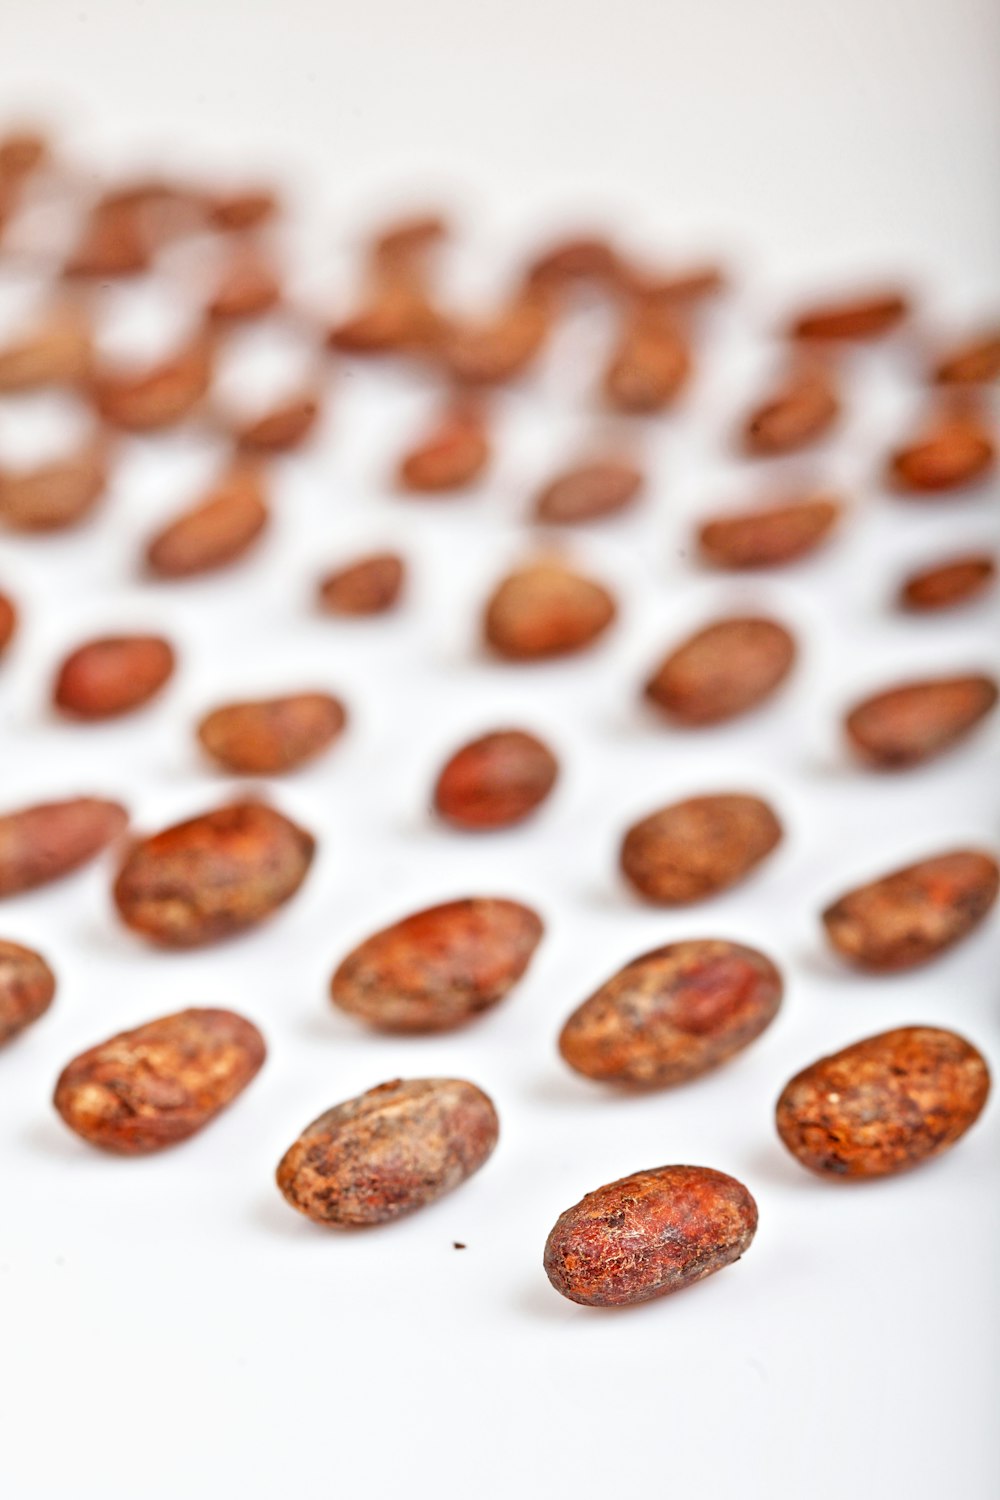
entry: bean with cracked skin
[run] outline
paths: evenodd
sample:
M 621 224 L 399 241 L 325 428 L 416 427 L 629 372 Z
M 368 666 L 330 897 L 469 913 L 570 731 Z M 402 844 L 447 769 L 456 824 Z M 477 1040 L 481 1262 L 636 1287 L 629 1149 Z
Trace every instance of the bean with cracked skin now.
M 332 1003 L 379 1029 L 394 1032 L 432 1032 L 453 1029 L 498 1004 L 523 975 L 542 936 L 543 924 L 535 912 L 520 903 L 500 898 L 470 898 L 423 909 L 374 934 L 349 953 L 336 969 L 331 984 Z
M 914 1026 L 896 1029 L 864 1039 L 808 1066 L 787 1084 L 776 1105 L 777 1131 L 783 1143 L 802 1165 L 819 1174 L 844 1178 L 873 1179 L 910 1169 L 952 1147 L 978 1119 L 991 1086 L 987 1064 L 976 1048 L 956 1033 L 938 1028 Z
M 183 1141 L 201 1129 L 244 1090 L 262 1066 L 266 1053 L 264 1039 L 254 1024 L 232 1011 L 217 1009 L 189 1009 L 157 1019 L 113 1037 L 75 1057 L 62 1072 L 55 1088 L 54 1105 L 66 1124 L 90 1144 L 123 1155 L 146 1154 Z
M 497 1144 L 499 1125 L 493 1102 L 476 1086 L 461 1079 L 433 1078 L 388 1082 L 328 1110 L 311 1123 L 283 1157 L 276 1172 L 278 1187 L 290 1205 L 317 1223 L 353 1228 L 387 1223 L 427 1205 L 458 1186 L 483 1165 Z
M 182 948 L 204 945 L 250 928 L 273 914 L 295 894 L 306 877 L 316 849 L 313 836 L 275 810 L 257 801 L 231 804 L 177 824 L 134 844 L 123 862 L 114 886 L 114 899 L 121 917 L 132 930 L 161 947 Z
M 847 892 L 824 911 L 821 917 L 830 942 L 842 957 L 861 968 L 875 973 L 894 972 L 925 963 L 959 942 L 979 925 L 995 904 L 1000 886 L 1000 871 L 994 858 L 977 850 L 958 850 L 922 860 Z
M 572 1013 L 561 1030 L 558 1049 L 571 1068 L 596 1081 L 643 1088 L 664 1088 L 687 1082 L 723 1064 L 752 1043 L 771 1024 L 780 1007 L 783 986 L 780 973 L 764 954 L 739 944 L 715 939 L 697 939 L 671 944 L 647 953 L 625 965 Z
M 695 1166 L 665 1166 L 632 1174 L 593 1191 L 559 1217 L 546 1242 L 543 1265 L 553 1288 L 569 1299 L 585 1306 L 628 1306 L 673 1293 L 737 1261 L 749 1247 L 757 1228 L 757 1205 L 748 1190 L 738 1180 L 711 1168 Z

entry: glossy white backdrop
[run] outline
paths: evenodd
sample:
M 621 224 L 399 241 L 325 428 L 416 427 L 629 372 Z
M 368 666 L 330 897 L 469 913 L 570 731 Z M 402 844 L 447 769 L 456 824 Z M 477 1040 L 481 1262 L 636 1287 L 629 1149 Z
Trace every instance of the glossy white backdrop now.
M 272 795 L 320 836 L 321 852 L 303 893 L 269 927 L 227 946 L 179 957 L 147 953 L 113 919 L 107 865 L 0 910 L 0 930 L 49 954 L 61 984 L 52 1013 L 0 1057 L 0 1483 L 11 1500 L 241 1496 L 590 1497 L 635 1492 L 787 1500 L 898 1495 L 988 1500 L 996 1491 L 997 1104 L 954 1154 L 908 1179 L 853 1190 L 812 1180 L 773 1137 L 772 1102 L 789 1074 L 824 1051 L 897 1023 L 954 1024 L 1000 1065 L 995 923 L 931 969 L 877 982 L 845 973 L 824 953 L 815 913 L 847 884 L 951 844 L 998 841 L 997 727 L 934 767 L 886 780 L 850 768 L 837 743 L 836 716 L 851 697 L 909 671 L 988 663 L 998 632 L 995 602 L 937 622 L 899 621 L 887 605 L 901 571 L 940 550 L 996 541 L 995 490 L 925 511 L 879 493 L 876 461 L 920 403 L 910 345 L 853 360 L 855 399 L 841 438 L 786 478 L 828 476 L 854 497 L 852 522 L 826 554 L 784 575 L 732 583 L 699 573 L 690 556 L 690 519 L 759 482 L 726 448 L 730 421 L 769 366 L 774 316 L 802 290 L 861 271 L 907 274 L 942 328 L 1000 305 L 1000 106 L 994 82 L 999 18 L 977 0 L 820 4 L 528 3 L 146 3 L 8 0 L 0 15 L 0 101 L 62 120 L 71 150 L 100 167 L 168 160 L 216 169 L 293 169 L 299 264 L 312 294 L 343 281 L 343 250 L 375 205 L 440 189 L 469 220 L 468 285 L 549 224 L 603 212 L 652 248 L 731 251 L 743 287 L 709 332 L 704 373 L 680 412 L 645 434 L 652 494 L 634 518 L 571 539 L 571 552 L 619 588 L 623 618 L 598 653 L 535 671 L 492 665 L 475 652 L 476 610 L 491 581 L 529 546 L 522 518 L 533 486 L 593 430 L 580 346 L 502 404 L 496 470 L 474 498 L 423 506 L 394 498 L 385 471 L 432 398 L 408 377 L 349 366 L 334 376 L 321 439 L 277 474 L 275 534 L 252 561 L 218 580 L 157 588 L 136 573 L 140 541 L 211 470 L 212 449 L 180 438 L 129 446 L 103 512 L 79 535 L 0 543 L 0 580 L 24 603 L 25 631 L 0 672 L 0 784 L 3 806 L 89 789 L 121 795 L 144 829 L 209 806 L 233 788 L 196 756 L 189 726 L 205 708 L 227 697 L 315 683 L 343 693 L 354 719 L 342 745 Z M 771 1032 L 730 1068 L 676 1093 L 619 1100 L 567 1073 L 553 1042 L 565 1013 L 623 960 L 669 939 L 711 933 L 759 944 L 785 967 L 788 1002 Z M 362 1236 L 327 1235 L 290 1212 L 272 1185 L 273 1164 L 300 1128 L 324 1107 L 387 1078 L 441 1072 L 470 1076 L 495 1096 L 503 1126 L 497 1155 L 466 1188 L 410 1221 Z M 740 1265 L 680 1297 L 614 1315 L 575 1309 L 548 1288 L 540 1248 L 556 1214 L 602 1181 L 659 1162 L 709 1163 L 745 1179 L 761 1206 L 758 1240 Z M 67 1058 L 114 1031 L 187 1004 L 233 1005 L 262 1025 L 272 1055 L 238 1106 L 189 1145 L 145 1162 L 104 1159 L 64 1131 L 47 1100 Z M 324 985 L 336 959 L 376 926 L 425 902 L 469 892 L 514 894 L 539 906 L 549 933 L 526 980 L 502 1008 L 467 1033 L 422 1040 L 376 1039 L 329 1009 Z M 663 913 L 634 904 L 614 878 L 616 840 L 629 819 L 681 794 L 718 788 L 762 789 L 783 813 L 788 841 L 750 884 L 691 912 Z M 663 647 L 716 608 L 743 602 L 770 608 L 800 629 L 803 662 L 782 700 L 747 722 L 693 738 L 665 730 L 635 708 L 635 685 Z M 427 791 L 442 756 L 473 731 L 519 721 L 551 738 L 566 767 L 557 796 L 532 825 L 491 839 L 461 839 L 427 817 Z M 160 704 L 122 725 L 83 730 L 55 723 L 44 704 L 53 663 L 79 638 L 134 623 L 175 637 L 183 668 Z M 310 588 L 324 563 L 389 540 L 411 557 L 414 584 L 398 617 L 354 626 L 315 617 Z M 30 446 L 24 411 L 0 413 L 0 451 Z M 23 283 L 7 279 L 4 308 L 15 313 Z

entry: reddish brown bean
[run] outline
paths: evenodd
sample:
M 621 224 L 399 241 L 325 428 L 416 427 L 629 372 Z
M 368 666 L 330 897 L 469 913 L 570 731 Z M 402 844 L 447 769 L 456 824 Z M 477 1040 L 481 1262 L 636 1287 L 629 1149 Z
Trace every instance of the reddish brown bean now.
M 302 693 L 297 695 L 265 700 L 234 703 L 218 708 L 202 719 L 197 732 L 202 746 L 225 770 L 238 775 L 277 775 L 293 770 L 321 754 L 341 733 L 346 722 L 346 713 L 340 701 L 324 693 Z
M 434 806 L 439 815 L 451 824 L 466 830 L 489 830 L 508 827 L 525 819 L 548 797 L 558 777 L 558 762 L 546 745 L 534 736 L 519 730 L 495 731 L 466 744 L 451 757 L 440 772 L 433 795 Z
M 810 554 L 826 541 L 843 514 L 843 507 L 838 500 L 825 496 L 816 496 L 755 510 L 718 515 L 703 523 L 698 532 L 698 544 L 703 559 L 713 566 L 730 570 L 785 565 Z
M 582 234 L 555 242 L 532 262 L 526 274 L 526 285 L 561 290 L 575 283 L 591 282 L 601 287 L 614 286 L 620 278 L 621 266 L 618 253 L 604 236 Z
M 200 334 L 179 352 L 150 369 L 137 373 L 97 372 L 92 381 L 93 398 L 102 417 L 113 426 L 132 432 L 156 431 L 176 424 L 191 414 L 208 392 L 213 372 L 213 343 Z
M 631 265 L 621 266 L 619 274 L 619 284 L 624 292 L 650 308 L 687 308 L 726 289 L 729 279 L 724 269 L 717 264 L 703 263 L 665 273 Z
M 840 415 L 840 401 L 832 371 L 825 365 L 795 365 L 773 392 L 749 413 L 743 426 L 743 445 L 746 452 L 754 456 L 773 456 L 797 450 L 827 435 Z
M 540 660 L 584 650 L 609 628 L 617 614 L 616 600 L 603 585 L 552 560 L 531 564 L 503 578 L 489 599 L 484 616 L 484 637 L 491 648 L 501 656 L 514 661 Z
M 637 1172 L 591 1192 L 558 1219 L 545 1244 L 544 1267 L 552 1286 L 571 1301 L 587 1306 L 626 1306 L 678 1291 L 738 1260 L 750 1246 L 757 1227 L 757 1206 L 747 1189 L 733 1177 L 709 1168 L 692 1166 L 668 1166 Z
M 390 268 L 395 271 L 403 268 L 412 271 L 421 265 L 428 255 L 440 246 L 449 236 L 450 227 L 446 218 L 435 210 L 407 215 L 384 226 L 372 239 L 369 253 L 371 261 L 382 269 Z
M 210 318 L 223 322 L 238 321 L 259 317 L 274 310 L 281 300 L 281 282 L 274 265 L 260 250 L 251 245 L 244 245 L 235 250 L 222 271 L 207 309 Z
M 533 910 L 516 902 L 491 897 L 452 901 L 413 914 L 368 938 L 344 959 L 333 976 L 330 990 L 334 1005 L 379 1029 L 394 1032 L 432 1032 L 453 1029 L 497 1004 L 523 975 L 542 936 L 543 923 Z
M 688 341 L 680 326 L 668 312 L 647 308 L 630 315 L 605 373 L 603 385 L 605 398 L 616 409 L 629 413 L 648 414 L 662 410 L 678 396 L 690 377 L 692 364 Z
M 694 797 L 663 808 L 635 823 L 625 834 L 620 851 L 620 866 L 627 880 L 646 900 L 665 905 L 683 904 L 707 898 L 741 881 L 777 846 L 782 837 L 782 826 L 770 806 L 758 797 L 736 794 Z
M 438 353 L 448 325 L 421 287 L 404 278 L 392 278 L 379 282 L 360 309 L 330 329 L 327 338 L 328 346 L 341 352 L 354 355 L 417 354 Z
M 237 446 L 245 451 L 257 453 L 281 453 L 291 451 L 298 447 L 312 434 L 320 413 L 320 402 L 314 394 L 306 393 L 280 403 L 270 410 L 237 426 L 234 436 Z
M 91 1144 L 121 1155 L 147 1154 L 184 1141 L 198 1132 L 235 1099 L 255 1077 L 266 1057 L 265 1041 L 254 1024 L 232 1011 L 217 1009 L 186 1009 L 117 1035 L 75 1057 L 59 1075 L 53 1105 L 69 1128 Z
M 793 337 L 806 340 L 866 340 L 880 338 L 897 328 L 910 314 L 910 301 L 904 294 L 896 290 L 886 290 L 817 304 L 807 308 L 793 320 L 790 330 Z
M 120 804 L 96 798 L 78 798 L 66 801 L 36 805 L 0 815 L 0 897 L 18 894 L 69 874 L 90 861 L 124 831 L 129 816 Z
M 272 915 L 296 893 L 307 875 L 316 849 L 314 837 L 273 809 L 258 802 L 234 803 L 177 824 L 134 844 L 123 862 L 114 887 L 114 900 L 125 924 L 150 941 L 169 949 L 201 946 L 254 926 Z
M 18 617 L 15 605 L 7 595 L 0 593 L 0 657 L 4 653 L 16 631 L 18 622 Z
M 168 579 L 190 577 L 227 566 L 245 556 L 262 535 L 270 520 L 263 474 L 252 465 L 237 465 L 216 484 L 207 497 L 178 515 L 157 533 L 146 546 L 145 559 L 148 570 L 158 577 Z
M 0 473 L 0 521 L 10 529 L 27 532 L 51 531 L 71 527 L 87 517 L 106 490 L 108 479 L 109 444 L 103 434 L 88 441 L 73 455 L 25 471 Z
M 934 495 L 975 484 L 992 473 L 996 465 L 996 446 L 993 433 L 981 414 L 971 406 L 941 408 L 912 440 L 891 454 L 888 465 L 888 481 L 900 492 L 914 496 Z
M 143 216 L 134 203 L 109 201 L 94 206 L 64 267 L 64 275 L 73 278 L 99 279 L 136 275 L 149 269 L 152 259 L 152 243 Z
M 521 294 L 492 318 L 480 321 L 468 320 L 453 322 L 442 337 L 441 355 L 451 377 L 467 385 L 495 385 L 514 379 L 526 371 L 541 351 L 553 323 L 549 298 L 529 290 Z
M 242 232 L 256 228 L 278 216 L 280 204 L 272 189 L 251 187 L 217 194 L 208 203 L 209 219 L 212 226 L 220 230 Z
M 326 575 L 318 586 L 318 603 L 324 612 L 347 616 L 370 616 L 384 613 L 392 609 L 398 601 L 405 583 L 406 567 L 403 559 L 395 553 L 377 553 L 359 559 Z
M 70 305 L 53 310 L 29 333 L 0 350 L 0 393 L 32 391 L 49 385 L 75 384 L 87 378 L 91 367 L 92 347 L 90 326 L 81 309 Z
M 47 139 L 42 133 L 29 127 L 8 131 L 0 141 L 0 178 L 9 180 L 25 177 L 47 165 L 51 159 L 51 150 Z
M 5 1044 L 37 1020 L 48 1008 L 55 994 L 55 978 L 47 963 L 38 953 L 10 941 L 0 940 L 0 1046 Z
M 564 471 L 549 482 L 537 496 L 534 508 L 535 520 L 548 524 L 572 524 L 589 522 L 618 514 L 631 507 L 642 490 L 644 478 L 640 469 L 626 460 L 609 458 L 590 461 Z
M 417 493 L 448 492 L 466 487 L 480 477 L 490 460 L 491 450 L 483 411 L 478 406 L 464 403 L 454 406 L 443 414 L 424 438 L 401 459 L 397 472 L 397 482 L 405 490 Z
M 756 950 L 723 940 L 701 939 L 672 944 L 647 953 L 625 965 L 572 1013 L 559 1036 L 559 1051 L 572 1069 L 593 1080 L 635 1087 L 663 1088 L 681 1084 L 716 1068 L 751 1044 L 772 1023 L 780 1006 L 783 987 L 780 974 L 770 960 Z
M 954 1032 L 928 1027 L 905 1027 L 870 1037 L 812 1064 L 789 1081 L 777 1103 L 776 1122 L 781 1141 L 803 1166 L 819 1174 L 870 1180 L 907 1170 L 948 1150 L 977 1121 L 991 1087 L 987 1064 L 975 1047 Z
M 995 557 L 987 553 L 971 553 L 913 573 L 906 578 L 900 588 L 898 602 L 901 608 L 911 611 L 924 612 L 953 608 L 974 601 L 995 585 L 997 569 Z
M 989 383 L 1000 379 L 1000 329 L 989 329 L 950 349 L 940 356 L 932 377 L 939 383 L 959 385 Z
M 160 637 L 136 635 L 95 639 L 79 647 L 64 660 L 57 675 L 53 693 L 54 704 L 64 714 L 82 720 L 100 720 L 126 714 L 146 704 L 164 687 L 174 671 L 175 655 L 169 643 Z
M 894 972 L 926 963 L 964 938 L 981 923 L 997 901 L 1000 873 L 995 859 L 978 851 L 959 850 L 920 861 L 846 893 L 823 912 L 822 919 L 829 941 L 842 957 L 861 968 L 874 973 Z
M 703 628 L 674 649 L 663 661 L 644 686 L 646 698 L 679 725 L 695 727 L 719 723 L 752 709 L 771 696 L 791 671 L 796 651 L 794 639 L 785 627 L 767 618 L 725 618 Z
M 485 1163 L 498 1141 L 499 1123 L 491 1099 L 474 1085 L 454 1078 L 390 1081 L 330 1109 L 310 1124 L 281 1160 L 276 1173 L 278 1187 L 290 1205 L 317 1223 L 345 1226 L 368 1226 L 389 1222 L 429 1204 L 461 1184 Z
M 968 736 L 996 705 L 998 694 L 997 682 L 986 675 L 937 678 L 902 684 L 866 698 L 849 712 L 844 723 L 851 748 L 869 765 L 882 769 L 897 769 L 911 767 L 939 755 Z

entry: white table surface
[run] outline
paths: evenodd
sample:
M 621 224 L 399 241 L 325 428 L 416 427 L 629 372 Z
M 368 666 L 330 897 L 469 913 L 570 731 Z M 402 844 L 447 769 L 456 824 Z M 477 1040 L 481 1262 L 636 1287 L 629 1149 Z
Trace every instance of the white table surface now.
M 122 796 L 144 829 L 211 806 L 235 787 L 197 759 L 189 725 L 218 700 L 302 683 L 342 692 L 354 718 L 343 744 L 272 794 L 320 836 L 321 852 L 303 892 L 270 926 L 228 945 L 176 957 L 149 953 L 113 919 L 106 861 L 55 887 L 3 903 L 0 932 L 43 949 L 61 981 L 53 1011 L 0 1058 L 0 1487 L 10 1500 L 191 1497 L 598 1497 L 623 1494 L 989 1500 L 997 1491 L 995 1342 L 999 1104 L 950 1156 L 904 1179 L 853 1189 L 810 1178 L 773 1135 L 772 1103 L 787 1076 L 822 1053 L 897 1023 L 953 1024 L 1000 1064 L 995 922 L 927 970 L 888 980 L 849 975 L 823 950 L 816 912 L 848 885 L 949 845 L 998 842 L 997 725 L 935 766 L 886 779 L 850 767 L 835 728 L 846 701 L 897 676 L 996 659 L 997 602 L 926 623 L 894 619 L 886 602 L 901 572 L 930 555 L 996 539 L 995 490 L 938 507 L 908 507 L 879 493 L 876 462 L 920 405 L 910 346 L 856 358 L 850 419 L 830 449 L 780 476 L 829 479 L 853 495 L 854 516 L 830 550 L 784 575 L 733 582 L 700 573 L 690 559 L 690 518 L 753 493 L 757 474 L 726 450 L 730 421 L 770 365 L 774 318 L 799 292 L 864 273 L 907 275 L 942 329 L 1000 305 L 1000 103 L 994 82 L 999 16 L 979 0 L 839 0 L 839 4 L 451 0 L 184 4 L 7 0 L 0 13 L 0 101 L 61 120 L 73 154 L 99 168 L 173 160 L 221 170 L 292 169 L 305 286 L 335 286 L 346 245 L 378 204 L 439 193 L 466 213 L 468 285 L 548 225 L 605 216 L 652 250 L 730 253 L 743 289 L 709 330 L 705 370 L 679 414 L 648 428 L 651 498 L 634 517 L 569 539 L 570 553 L 619 588 L 622 621 L 593 655 L 532 671 L 488 663 L 475 652 L 476 611 L 492 581 L 531 541 L 521 519 L 533 486 L 595 428 L 583 346 L 502 403 L 497 467 L 475 498 L 423 505 L 394 498 L 384 473 L 433 400 L 411 377 L 349 366 L 334 376 L 321 439 L 278 472 L 275 535 L 253 560 L 219 579 L 159 588 L 136 578 L 137 546 L 211 468 L 211 447 L 177 438 L 128 446 L 107 505 L 85 532 L 42 540 L 0 538 L 0 580 L 24 602 L 25 630 L 0 672 L 2 806 L 87 790 Z M 771 1032 L 729 1068 L 676 1092 L 621 1100 L 569 1074 L 553 1048 L 562 1017 L 622 961 L 657 944 L 697 934 L 757 943 L 786 969 L 787 1001 Z M 327 1106 L 387 1078 L 468 1075 L 495 1096 L 503 1126 L 496 1157 L 463 1189 L 407 1222 L 363 1235 L 325 1233 L 289 1211 L 272 1184 L 273 1165 L 301 1127 Z M 618 1314 L 577 1309 L 550 1290 L 539 1261 L 550 1223 L 586 1191 L 628 1171 L 667 1162 L 708 1163 L 746 1180 L 760 1205 L 759 1237 L 740 1265 L 682 1295 Z M 82 1047 L 172 1008 L 231 1005 L 260 1023 L 271 1047 L 267 1068 L 233 1109 L 187 1146 L 148 1160 L 110 1160 L 70 1136 L 48 1104 L 57 1070 Z M 526 980 L 500 1009 L 467 1032 L 416 1040 L 373 1037 L 329 1007 L 324 990 L 335 960 L 376 926 L 434 899 L 504 893 L 538 904 L 549 931 Z M 708 904 L 674 914 L 637 905 L 614 878 L 616 839 L 632 817 L 691 791 L 760 788 L 786 819 L 787 842 L 750 883 Z M 771 608 L 801 632 L 803 663 L 782 699 L 748 721 L 696 736 L 671 733 L 635 708 L 636 682 L 670 641 L 718 608 L 745 603 Z M 561 752 L 565 776 L 550 806 L 523 830 L 477 840 L 436 828 L 426 812 L 428 784 L 444 755 L 470 733 L 511 721 L 542 731 Z M 115 727 L 67 728 L 48 715 L 46 686 L 61 652 L 89 634 L 141 623 L 176 638 L 183 668 L 159 705 Z M 414 586 L 395 619 L 340 625 L 311 612 L 311 584 L 322 565 L 388 540 L 411 557 Z M 31 444 L 28 419 L 0 413 L 0 456 Z

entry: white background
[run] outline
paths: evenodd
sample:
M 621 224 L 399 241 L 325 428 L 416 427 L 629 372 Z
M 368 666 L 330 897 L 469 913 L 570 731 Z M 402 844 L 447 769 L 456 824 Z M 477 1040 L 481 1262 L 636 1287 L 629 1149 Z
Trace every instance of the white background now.
M 981 0 L 856 0 L 709 4 L 584 0 L 124 3 L 7 0 L 0 15 L 0 98 L 62 121 L 77 162 L 291 171 L 304 289 L 332 297 L 349 246 L 375 205 L 439 190 L 466 215 L 469 249 L 454 271 L 474 287 L 541 226 L 604 217 L 651 250 L 731 253 L 742 292 L 707 332 L 705 371 L 680 412 L 643 435 L 654 484 L 641 514 L 572 539 L 571 553 L 619 589 L 622 620 L 598 652 L 534 671 L 489 664 L 475 650 L 477 608 L 494 578 L 530 545 L 521 520 L 534 484 L 597 432 L 587 388 L 603 331 L 585 328 L 541 376 L 502 404 L 495 471 L 474 498 L 424 505 L 394 499 L 385 472 L 433 398 L 408 376 L 350 367 L 335 376 L 321 440 L 277 472 L 275 534 L 253 561 L 217 580 L 156 588 L 137 579 L 140 540 L 196 491 L 218 455 L 205 437 L 130 444 L 101 515 L 77 536 L 0 541 L 0 579 L 24 604 L 25 626 L 0 675 L 2 805 L 85 791 L 121 795 L 143 829 L 211 806 L 232 788 L 195 754 L 190 725 L 218 700 L 273 689 L 329 685 L 351 705 L 352 730 L 326 759 L 272 791 L 322 842 L 305 890 L 270 926 L 227 946 L 177 957 L 148 953 L 112 917 L 109 864 L 3 906 L 0 931 L 46 952 L 61 981 L 52 1013 L 0 1058 L 0 1483 L 10 1500 L 239 1496 L 594 1497 L 632 1493 L 986 1500 L 996 1493 L 997 1103 L 954 1153 L 908 1178 L 855 1189 L 811 1179 L 773 1136 L 772 1103 L 787 1076 L 823 1052 L 898 1023 L 952 1024 L 1000 1061 L 994 924 L 925 972 L 873 981 L 842 971 L 823 949 L 816 912 L 849 884 L 950 845 L 997 842 L 996 726 L 936 766 L 886 779 L 851 768 L 835 729 L 846 701 L 903 673 L 986 665 L 996 637 L 996 604 L 926 623 L 893 619 L 888 602 L 901 571 L 941 551 L 995 540 L 994 493 L 924 509 L 888 499 L 877 486 L 878 459 L 919 408 L 919 347 L 908 341 L 852 361 L 852 410 L 839 442 L 786 477 L 842 485 L 855 503 L 850 525 L 824 555 L 784 575 L 734 583 L 700 574 L 689 558 L 689 517 L 753 494 L 758 478 L 726 450 L 731 419 L 771 367 L 774 319 L 801 291 L 865 273 L 903 273 L 923 295 L 927 328 L 952 328 L 1000 304 L 1000 97 L 995 86 L 999 15 Z M 785 967 L 788 1000 L 772 1031 L 728 1069 L 677 1092 L 622 1100 L 568 1074 L 553 1046 L 563 1016 L 623 961 L 661 942 L 714 934 L 758 944 Z M 412 1220 L 365 1235 L 327 1234 L 291 1213 L 272 1185 L 273 1165 L 302 1126 L 330 1104 L 395 1075 L 468 1075 L 495 1096 L 503 1124 L 498 1153 L 470 1184 Z M 744 1262 L 681 1296 L 615 1314 L 576 1309 L 549 1289 L 539 1262 L 550 1223 L 587 1190 L 633 1169 L 669 1162 L 708 1163 L 745 1179 L 760 1203 L 760 1233 Z M 76 1051 L 122 1028 L 190 1004 L 231 1005 L 259 1022 L 271 1046 L 267 1067 L 239 1103 L 199 1138 L 157 1159 L 108 1160 L 66 1133 L 47 1102 L 58 1070 Z M 335 961 L 372 929 L 428 901 L 472 893 L 513 895 L 538 905 L 549 931 L 527 978 L 504 1006 L 469 1032 L 423 1040 L 377 1039 L 330 1009 L 324 989 Z M 614 878 L 616 842 L 628 820 L 678 796 L 716 789 L 763 790 L 785 819 L 787 842 L 747 886 L 686 913 L 639 907 Z M 772 609 L 799 630 L 803 662 L 782 700 L 745 723 L 692 737 L 666 730 L 636 708 L 636 683 L 667 644 L 715 610 L 745 603 Z M 442 757 L 474 731 L 519 722 L 549 737 L 565 763 L 558 795 L 523 831 L 470 840 L 433 826 L 426 794 Z M 169 630 L 183 667 L 158 706 L 116 727 L 67 728 L 48 716 L 47 683 L 60 654 L 88 634 L 134 625 Z M 322 565 L 389 540 L 410 556 L 414 583 L 397 619 L 340 625 L 311 613 L 311 586 Z M 57 412 L 0 412 L 0 456 L 25 450 Z M 31 278 L 6 276 L 4 309 L 13 317 Z M 116 300 L 126 340 L 136 307 Z

